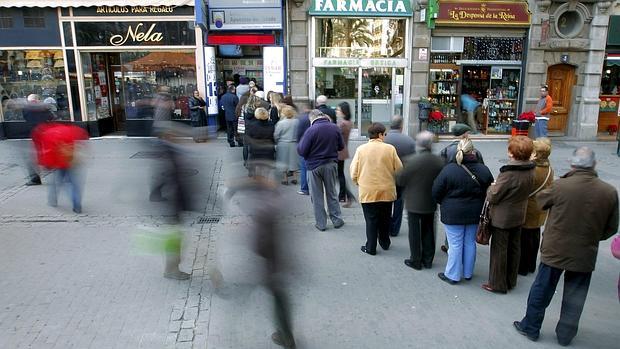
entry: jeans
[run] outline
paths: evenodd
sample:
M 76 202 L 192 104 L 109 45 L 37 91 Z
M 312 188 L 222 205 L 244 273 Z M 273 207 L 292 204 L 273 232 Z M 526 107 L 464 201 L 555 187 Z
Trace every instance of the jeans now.
M 339 204 L 336 190 L 337 172 L 337 166 L 336 162 L 329 162 L 318 167 L 313 170 L 307 172 L 309 181 L 310 193 L 314 211 L 316 226 L 322 229 L 326 229 L 327 221 L 327 216 L 325 210 L 324 201 L 326 201 L 330 219 L 335 226 L 339 225 L 343 222 L 341 214 L 340 204 Z
M 424 266 L 427 268 L 431 268 L 435 252 L 435 240 L 434 221 L 435 213 L 423 214 L 408 212 L 410 259 L 412 264 L 418 267 Z
M 396 200 L 393 203 L 393 208 L 391 216 L 390 223 L 389 232 L 391 236 L 397 236 L 400 232 L 402 221 L 403 210 L 404 206 L 403 197 L 403 193 L 404 188 L 402 187 L 396 186 L 397 196 Z
M 460 225 L 450 225 L 444 224 L 446 235 L 450 245 L 448 252 L 448 258 L 446 267 L 444 272 L 445 276 L 454 281 L 460 281 L 462 277 L 470 279 L 473 274 L 476 257 L 476 243 L 475 238 L 478 224 Z
M 77 171 L 71 168 L 66 169 L 58 169 L 54 170 L 54 180 L 50 183 L 48 191 L 48 204 L 51 206 L 57 206 L 57 193 L 62 187 L 65 181 L 69 183 L 73 208 L 75 210 L 81 210 L 81 189 L 78 180 Z
M 361 203 L 366 224 L 366 232 L 367 240 L 365 245 L 367 252 L 372 254 L 376 252 L 377 238 L 379 243 L 383 249 L 387 250 L 391 243 L 389 233 L 390 212 L 392 207 L 392 202 L 374 202 L 370 203 Z
M 534 126 L 535 128 L 535 136 L 536 138 L 543 137 L 547 137 L 548 133 L 548 120 L 544 119 L 539 119 L 537 118 Z
M 306 163 L 305 159 L 302 157 L 299 158 L 300 164 L 299 163 L 300 171 L 300 191 L 304 192 L 305 193 L 309 193 L 308 180 L 307 172 Z
M 521 321 L 521 327 L 529 336 L 537 338 L 544 318 L 545 312 L 551 301 L 562 273 L 564 273 L 564 286 L 560 317 L 555 330 L 558 339 L 561 343 L 568 344 L 577 334 L 579 321 L 581 316 L 589 288 L 592 272 L 573 272 L 555 268 L 540 262 L 535 280 L 531 287 L 527 302 L 527 309 L 525 317 Z

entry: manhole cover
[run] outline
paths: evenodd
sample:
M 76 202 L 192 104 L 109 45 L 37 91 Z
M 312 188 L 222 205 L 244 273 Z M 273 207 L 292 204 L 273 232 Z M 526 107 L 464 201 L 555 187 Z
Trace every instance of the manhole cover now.
M 142 151 L 136 153 L 129 157 L 132 159 L 156 159 L 161 158 L 163 157 L 162 152 L 152 151 Z
M 204 217 L 200 217 L 197 222 L 199 224 L 210 224 L 219 223 L 221 218 L 221 216 L 202 216 Z

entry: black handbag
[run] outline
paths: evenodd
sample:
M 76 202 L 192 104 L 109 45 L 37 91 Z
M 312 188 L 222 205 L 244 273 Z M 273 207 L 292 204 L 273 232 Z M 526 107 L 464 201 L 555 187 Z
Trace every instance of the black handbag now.
M 476 242 L 482 245 L 488 245 L 491 237 L 490 223 L 489 210 L 489 202 L 485 200 L 480 216 L 478 227 L 476 233 Z

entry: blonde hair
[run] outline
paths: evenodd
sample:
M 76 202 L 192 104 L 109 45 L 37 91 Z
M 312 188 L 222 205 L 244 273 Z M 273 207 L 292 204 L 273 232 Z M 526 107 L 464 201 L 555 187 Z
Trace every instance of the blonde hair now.
M 283 118 L 290 119 L 294 117 L 295 117 L 296 113 L 295 109 L 293 107 L 286 105 L 281 105 L 280 112 L 280 117 Z
M 547 160 L 550 155 L 551 151 L 551 143 L 549 139 L 545 137 L 541 137 L 534 140 L 533 145 L 534 149 L 532 153 L 532 160 Z
M 270 98 L 270 100 L 271 104 L 275 106 L 279 105 L 280 104 L 283 97 L 283 94 L 278 92 L 273 92 Z
M 268 120 L 269 118 L 269 112 L 264 108 L 260 107 L 255 110 L 255 118 L 259 120 Z
M 465 154 L 471 153 L 474 149 L 472 141 L 468 138 L 465 138 L 460 140 L 457 146 L 456 161 L 458 165 L 461 165 Z

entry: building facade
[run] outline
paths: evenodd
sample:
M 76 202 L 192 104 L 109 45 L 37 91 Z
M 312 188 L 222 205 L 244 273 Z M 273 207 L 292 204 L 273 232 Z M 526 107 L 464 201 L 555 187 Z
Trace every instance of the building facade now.
M 538 100 L 541 85 L 549 85 L 554 102 L 553 115 L 549 124 L 550 134 L 585 140 L 596 139 L 600 124 L 599 117 L 600 91 L 606 59 L 606 50 L 610 15 L 617 7 L 617 2 L 605 1 L 441 1 L 371 1 L 290 0 L 287 35 L 290 41 L 290 92 L 298 99 L 312 99 L 321 94 L 329 96 L 332 106 L 343 100 L 354 106 L 359 135 L 363 135 L 365 126 L 371 121 L 387 122 L 387 114 L 400 114 L 405 117 L 410 135 L 419 129 L 421 109 L 428 101 L 445 118 L 431 127 L 436 132 L 445 133 L 453 123 L 463 120 L 459 98 L 464 94 L 474 95 L 483 105 L 483 116 L 477 121 L 482 132 L 489 134 L 510 134 L 512 123 L 522 112 L 533 110 Z M 401 36 L 405 46 L 401 56 L 393 56 L 399 49 L 376 41 L 379 33 L 389 41 L 390 29 Z M 389 80 L 385 69 L 377 77 L 377 69 L 370 66 L 370 57 L 378 64 L 394 64 L 391 81 L 383 86 L 380 82 Z M 375 41 L 365 42 L 360 32 L 352 33 L 351 29 L 359 28 L 362 20 Z M 372 101 L 375 85 L 379 85 L 379 102 Z M 351 40 L 329 34 L 335 28 Z M 395 9 L 410 7 L 413 12 L 405 17 L 403 12 Z M 373 23 L 388 23 L 386 31 Z M 387 96 L 380 91 L 390 89 Z

